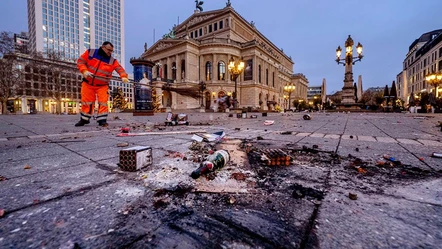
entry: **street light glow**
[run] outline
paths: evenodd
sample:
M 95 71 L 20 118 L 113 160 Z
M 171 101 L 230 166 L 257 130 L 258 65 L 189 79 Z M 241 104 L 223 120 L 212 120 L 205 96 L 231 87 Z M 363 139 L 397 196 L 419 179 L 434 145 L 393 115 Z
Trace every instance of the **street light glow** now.
M 237 105 L 237 97 L 238 93 L 237 88 L 237 79 L 244 69 L 245 64 L 243 60 L 241 59 L 240 59 L 237 61 L 235 60 L 233 56 L 232 55 L 230 61 L 229 59 L 228 69 L 229 71 L 232 76 L 232 78 L 235 82 L 235 89 L 233 98 L 234 100 L 234 106 L 236 109 Z

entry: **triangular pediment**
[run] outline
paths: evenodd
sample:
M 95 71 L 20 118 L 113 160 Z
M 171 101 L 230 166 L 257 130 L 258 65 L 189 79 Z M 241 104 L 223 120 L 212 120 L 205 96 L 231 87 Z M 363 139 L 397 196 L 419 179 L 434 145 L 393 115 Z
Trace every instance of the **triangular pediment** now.
M 222 9 L 210 11 L 205 12 L 195 13 L 183 22 L 177 26 L 176 33 L 184 32 L 186 29 L 203 22 L 208 19 L 215 17 L 224 13 L 225 13 L 226 9 L 227 8 L 223 9 Z
M 166 49 L 167 49 L 183 41 L 179 40 L 168 40 L 162 39 L 164 40 L 160 40 L 146 51 L 144 54 L 148 54 L 152 53 Z

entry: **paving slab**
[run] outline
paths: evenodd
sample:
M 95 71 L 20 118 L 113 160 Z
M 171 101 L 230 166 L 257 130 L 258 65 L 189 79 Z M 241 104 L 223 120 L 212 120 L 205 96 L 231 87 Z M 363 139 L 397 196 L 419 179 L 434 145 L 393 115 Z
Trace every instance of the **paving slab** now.
M 122 127 L 130 127 L 132 132 L 160 131 L 156 125 L 164 125 L 166 112 L 147 117 L 135 117 L 130 113 L 110 114 L 108 128 L 97 127 L 95 123 L 81 127 L 73 127 L 79 117 L 71 115 L 0 115 L 0 187 L 6 194 L 0 196 L 0 208 L 6 212 L 0 219 L 0 248 L 73 247 L 75 243 L 81 248 L 126 247 L 170 248 L 177 247 L 200 248 L 438 248 L 442 242 L 440 211 L 442 202 L 440 189 L 442 169 L 442 159 L 430 157 L 432 152 L 440 152 L 442 134 L 435 124 L 442 116 L 386 113 L 311 113 L 313 120 L 303 120 L 304 112 L 285 115 L 270 112 L 266 118 L 257 113 L 258 119 L 229 118 L 227 113 L 197 113 L 189 112 L 190 126 L 163 127 L 161 131 L 178 131 L 204 129 L 209 133 L 223 130 L 227 138 L 215 144 L 216 149 L 227 149 L 232 157 L 226 166 L 197 179 L 190 178 L 190 173 L 200 166 L 189 147 L 194 142 L 191 134 L 168 134 L 125 137 L 116 137 Z M 153 147 L 153 164 L 137 172 L 126 172 L 118 168 L 120 149 L 138 145 Z M 266 166 L 245 154 L 243 139 L 254 146 L 265 148 L 280 148 L 291 153 L 294 162 L 288 166 Z M 401 161 L 402 165 L 391 165 L 382 157 L 385 153 Z M 265 126 L 264 120 L 275 120 L 275 125 Z M 356 200 L 349 199 L 349 192 L 358 195 Z M 120 142 L 128 142 L 128 147 L 117 147 Z

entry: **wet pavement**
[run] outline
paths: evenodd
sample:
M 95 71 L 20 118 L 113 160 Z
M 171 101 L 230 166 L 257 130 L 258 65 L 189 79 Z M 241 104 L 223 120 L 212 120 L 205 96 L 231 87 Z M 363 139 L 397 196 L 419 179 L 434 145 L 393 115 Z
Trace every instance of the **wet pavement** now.
M 83 127 L 73 127 L 79 117 L 71 115 L 0 115 L 0 248 L 420 248 L 439 248 L 442 243 L 442 158 L 431 157 L 433 152 L 442 153 L 441 115 L 400 113 L 311 113 L 312 120 L 303 120 L 303 113 L 269 113 L 266 118 L 259 113 L 248 113 L 248 118 L 229 117 L 228 113 L 206 113 L 188 112 L 190 126 L 164 126 L 166 113 L 135 117 L 128 113 L 111 114 L 108 128 L 100 128 L 93 122 Z M 150 146 L 153 153 L 153 165 L 136 172 L 124 171 L 118 168 L 120 150 L 134 146 Z M 190 175 L 199 165 L 198 161 L 208 150 L 227 149 L 232 159 L 221 169 L 193 180 Z M 280 149 L 292 157 L 290 166 L 268 166 L 250 153 L 250 149 L 257 151 L 268 149 Z M 215 132 L 224 131 L 227 136 L 219 143 L 195 143 L 191 134 L 198 131 Z M 119 136 L 122 127 L 130 127 L 130 134 L 144 133 L 138 136 Z M 265 120 L 274 120 L 274 125 L 265 125 Z M 128 147 L 118 147 L 127 142 Z

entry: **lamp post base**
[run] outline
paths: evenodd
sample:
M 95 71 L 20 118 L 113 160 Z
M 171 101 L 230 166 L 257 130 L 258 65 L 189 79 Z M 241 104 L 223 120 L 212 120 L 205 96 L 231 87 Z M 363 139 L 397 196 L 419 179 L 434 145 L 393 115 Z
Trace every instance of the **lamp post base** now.
M 361 110 L 362 106 L 362 104 L 360 103 L 342 103 L 340 104 L 336 104 L 337 110 L 346 111 L 354 111 Z

